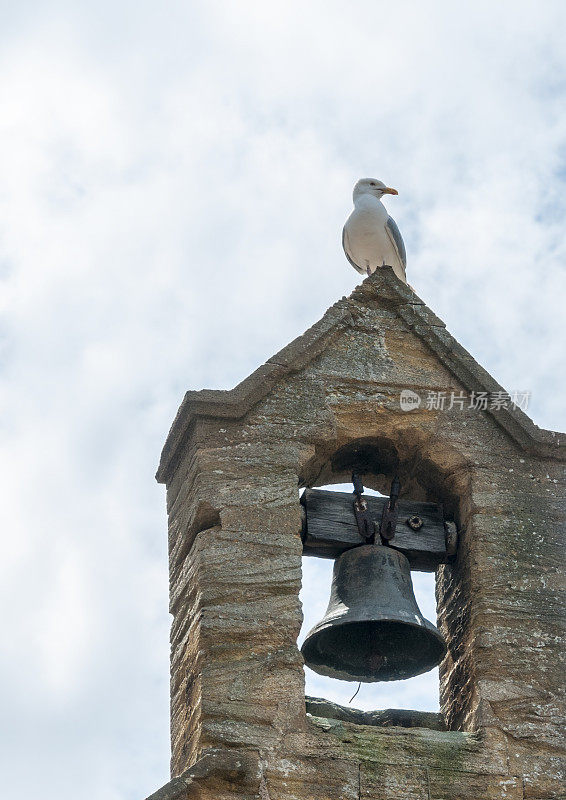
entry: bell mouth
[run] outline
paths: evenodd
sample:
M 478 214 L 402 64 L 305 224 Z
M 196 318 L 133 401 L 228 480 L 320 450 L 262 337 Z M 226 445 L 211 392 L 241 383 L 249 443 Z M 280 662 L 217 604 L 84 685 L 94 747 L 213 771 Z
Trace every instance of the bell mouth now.
M 347 681 L 376 682 L 381 681 L 403 680 L 426 672 L 438 665 L 446 653 L 446 644 L 438 631 L 431 623 L 423 619 L 424 625 L 389 620 L 346 622 L 338 626 L 327 623 L 315 627 L 308 636 L 301 649 L 306 665 L 319 674 Z

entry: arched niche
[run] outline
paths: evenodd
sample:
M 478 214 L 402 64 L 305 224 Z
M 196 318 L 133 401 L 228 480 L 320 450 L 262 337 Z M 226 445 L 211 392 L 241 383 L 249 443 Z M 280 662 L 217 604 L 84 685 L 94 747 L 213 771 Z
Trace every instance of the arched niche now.
M 361 475 L 365 486 L 388 496 L 393 477 L 399 477 L 401 485 L 400 499 L 435 503 L 442 506 L 445 520 L 454 522 L 461 538 L 467 536 L 466 523 L 472 513 L 471 470 L 469 463 L 453 444 L 440 437 L 427 435 L 421 431 L 407 428 L 395 431 L 388 435 L 383 433 L 337 442 L 317 442 L 312 455 L 300 466 L 299 485 L 311 488 L 334 484 L 350 483 L 352 471 Z M 457 554 L 450 564 L 439 566 L 436 575 L 437 623 L 448 645 L 448 652 L 440 667 L 440 709 L 447 728 L 458 730 L 473 730 L 476 723 L 473 713 L 474 702 L 473 659 L 472 645 L 468 638 L 469 614 L 473 599 L 469 594 L 472 583 L 469 578 L 470 565 Z

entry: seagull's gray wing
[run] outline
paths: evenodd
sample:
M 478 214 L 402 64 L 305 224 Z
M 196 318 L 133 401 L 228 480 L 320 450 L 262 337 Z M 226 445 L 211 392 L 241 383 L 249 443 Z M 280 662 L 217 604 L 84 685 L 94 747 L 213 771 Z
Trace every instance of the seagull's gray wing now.
M 348 252 L 348 247 L 346 239 L 347 235 L 345 225 L 342 232 L 342 243 L 345 255 L 349 263 L 361 274 L 365 274 L 365 271 L 361 269 L 358 265 L 354 263 L 350 256 Z
M 388 216 L 386 225 L 387 231 L 398 254 L 399 258 L 405 269 L 406 269 L 406 252 L 403 240 L 399 229 L 396 223 L 392 217 Z

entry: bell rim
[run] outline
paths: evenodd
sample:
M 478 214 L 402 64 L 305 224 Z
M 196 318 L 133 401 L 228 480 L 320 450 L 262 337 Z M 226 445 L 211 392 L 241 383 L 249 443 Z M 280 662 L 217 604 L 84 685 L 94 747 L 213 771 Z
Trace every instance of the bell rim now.
M 421 669 L 401 677 L 382 677 L 369 678 L 365 675 L 353 675 L 347 676 L 346 672 L 329 666 L 323 663 L 319 664 L 308 662 L 305 650 L 307 650 L 314 636 L 334 627 L 331 622 L 325 621 L 321 624 L 315 625 L 307 635 L 300 649 L 301 654 L 307 667 L 316 673 L 323 676 L 351 682 L 361 681 L 363 683 L 391 682 L 397 680 L 406 680 L 428 672 L 441 664 L 448 651 L 447 644 L 439 630 L 430 621 L 423 617 L 426 626 L 409 621 L 389 619 L 378 620 L 374 618 L 366 620 L 361 619 L 348 621 L 344 621 L 341 626 L 360 624 L 368 622 L 378 622 L 382 624 L 402 624 L 420 631 L 425 631 L 433 636 L 441 649 L 437 660 Z

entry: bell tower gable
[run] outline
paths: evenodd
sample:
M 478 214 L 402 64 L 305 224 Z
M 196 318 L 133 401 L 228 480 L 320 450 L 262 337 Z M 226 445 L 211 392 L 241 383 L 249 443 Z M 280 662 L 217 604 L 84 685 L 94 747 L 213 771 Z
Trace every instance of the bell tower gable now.
M 564 435 L 538 429 L 518 407 L 490 402 L 492 397 L 503 398 L 504 390 L 447 332 L 443 323 L 389 268 L 382 268 L 328 310 L 322 319 L 232 390 L 187 392 L 167 439 L 156 478 L 167 485 L 170 569 L 172 782 L 154 798 L 260 798 L 266 800 L 391 798 L 405 796 L 430 800 L 558 798 L 561 790 L 561 675 L 559 669 L 563 617 L 557 594 L 564 564 Z M 354 466 L 367 475 L 367 485 L 386 492 L 393 476 L 399 474 L 405 499 L 441 504 L 460 534 L 457 555 L 437 573 L 438 625 L 449 647 L 441 668 L 441 707 L 445 730 L 399 724 L 374 726 L 306 714 L 303 663 L 296 643 L 301 624 L 302 509 L 297 489 L 347 481 Z
M 398 279 L 390 267 L 384 267 L 371 275 L 347 297 L 331 306 L 320 321 L 276 354 L 233 389 L 187 391 L 164 445 L 156 477 L 159 482 L 167 483 L 168 474 L 173 470 L 194 420 L 202 417 L 228 420 L 241 419 L 264 398 L 270 396 L 277 385 L 289 381 L 314 361 L 314 370 L 321 375 L 343 377 L 350 381 L 378 384 L 388 374 L 390 387 L 394 377 L 400 382 L 395 387 L 410 388 L 411 383 L 426 390 L 443 380 L 441 391 L 449 391 L 443 405 L 451 404 L 450 387 L 461 387 L 469 394 L 474 393 L 476 402 L 524 449 L 551 457 L 566 453 L 566 442 L 558 434 L 538 428 L 520 408 L 500 396 L 506 392 L 446 330 L 445 325 L 423 302 L 410 287 Z M 500 394 L 498 404 L 488 402 L 484 409 L 482 395 Z M 430 398 L 429 402 L 442 403 L 443 398 Z M 428 400 L 421 397 L 421 408 Z M 357 334 L 356 347 L 351 339 Z

